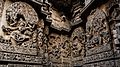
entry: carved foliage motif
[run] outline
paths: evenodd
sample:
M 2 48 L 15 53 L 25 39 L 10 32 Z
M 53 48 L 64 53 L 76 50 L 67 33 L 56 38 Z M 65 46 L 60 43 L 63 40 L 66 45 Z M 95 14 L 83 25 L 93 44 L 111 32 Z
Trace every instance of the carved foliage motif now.
M 5 37 L 1 36 L 0 38 L 2 39 L 0 39 L 1 43 L 0 41 L 1 50 L 3 51 L 7 51 L 27 54 L 31 54 L 36 55 L 37 51 L 36 46 L 37 48 L 37 37 L 40 32 L 39 33 L 39 29 L 40 29 L 44 26 L 37 26 L 38 21 L 39 22 L 37 14 L 33 8 L 29 5 L 27 3 L 21 2 L 16 2 L 12 4 L 11 4 L 6 11 L 6 17 L 7 25 L 3 25 L 2 27 L 3 33 L 4 31 L 4 36 L 7 36 L 7 40 L 3 38 Z M 2 49 L 3 47 L 8 48 L 6 49 Z M 3 46 L 6 45 L 8 46 Z
M 91 15 L 88 17 L 88 20 L 86 24 L 86 32 L 87 40 L 86 47 L 87 51 L 88 51 L 93 50 L 94 53 L 94 48 L 95 49 L 97 49 L 97 47 L 108 45 L 110 44 L 110 36 L 108 30 L 106 19 L 105 13 L 101 10 L 99 9 L 95 9 L 97 10 L 92 11 Z M 96 52 L 100 52 L 101 50 L 97 51 L 95 51 Z M 91 53 L 92 51 L 90 52 L 87 53 Z

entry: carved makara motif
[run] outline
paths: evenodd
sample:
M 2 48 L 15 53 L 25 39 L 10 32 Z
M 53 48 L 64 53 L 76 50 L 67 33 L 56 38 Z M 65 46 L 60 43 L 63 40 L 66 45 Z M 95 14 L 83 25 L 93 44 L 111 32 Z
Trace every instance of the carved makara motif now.
M 36 55 L 37 53 L 37 47 L 38 41 L 42 41 L 37 39 L 40 38 L 44 35 L 39 36 L 41 35 L 39 35 L 41 31 L 41 34 L 43 34 L 42 30 L 44 26 L 44 24 L 41 24 L 41 27 L 40 24 L 40 23 L 44 23 L 41 21 L 39 21 L 37 14 L 33 8 L 29 5 L 27 3 L 21 2 L 16 2 L 12 4 L 6 9 L 6 21 L 7 25 L 2 25 L 2 28 L 1 26 L 3 33 L 4 31 L 4 35 L 2 36 L 1 37 L 1 43 L 0 41 L 1 45 L 0 45 L 2 49 L 3 47 L 4 46 L 6 42 L 3 42 L 2 41 L 3 38 L 3 41 L 7 41 L 9 43 L 7 44 L 11 44 L 7 47 L 8 48 L 1 51 L 7 51 L 27 54 L 31 54 Z M 7 39 L 5 38 L 3 37 L 7 37 Z
M 109 28 L 106 20 L 106 16 L 104 15 L 106 15 L 101 9 L 97 9 L 92 11 L 90 17 L 89 15 L 88 20 L 86 24 L 86 33 L 87 39 L 86 48 L 88 52 L 91 48 L 92 49 L 94 53 L 94 49 L 98 49 L 96 48 L 99 47 L 103 45 L 103 46 L 111 44 L 110 43 L 110 35 L 108 29 Z M 97 51 L 95 52 L 100 52 L 101 50 Z

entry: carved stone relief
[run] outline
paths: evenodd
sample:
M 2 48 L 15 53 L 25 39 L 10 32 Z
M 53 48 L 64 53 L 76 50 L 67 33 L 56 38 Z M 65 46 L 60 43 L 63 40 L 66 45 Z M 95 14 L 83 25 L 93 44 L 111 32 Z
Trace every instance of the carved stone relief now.
M 40 54 L 38 55 L 42 57 L 43 53 L 45 52 L 44 49 L 45 48 L 46 49 L 44 46 L 47 44 L 43 41 L 45 41 L 45 36 L 43 31 L 44 29 L 44 21 L 42 20 L 38 22 L 37 27 L 37 39 L 38 47 L 38 51 Z
M 38 45 L 37 40 L 38 40 L 37 37 L 39 33 L 38 30 L 42 28 L 44 26 L 37 26 L 38 22 L 39 22 L 37 14 L 33 8 L 29 5 L 27 3 L 21 2 L 16 2 L 12 4 L 7 8 L 6 13 L 6 21 L 7 25 L 2 25 L 2 30 L 4 33 L 4 35 L 2 36 L 0 36 L 0 47 L 1 45 L 0 50 L 2 51 L 13 52 L 18 53 L 29 54 L 36 55 L 37 53 L 37 43 Z M 38 27 L 40 28 L 37 28 Z
M 71 37 L 72 44 L 71 49 L 72 53 L 71 51 L 72 57 L 72 62 L 74 63 L 72 63 L 74 66 L 78 65 L 82 65 L 83 63 L 82 64 L 83 58 L 85 55 L 85 32 L 83 28 L 81 27 L 79 27 L 75 29 L 72 34 Z
M 52 33 L 52 34 L 49 35 L 48 49 L 48 55 L 51 60 L 51 61 L 55 62 L 59 62 L 58 63 L 62 61 L 60 61 L 61 59 L 61 46 L 60 48 L 61 44 L 61 36 L 57 34 Z
M 71 11 L 73 14 L 72 15 L 72 19 L 70 23 L 72 26 L 76 25 L 82 22 L 82 19 L 80 17 L 81 11 L 83 10 L 84 4 L 85 4 L 83 0 L 75 0 L 77 1 L 71 3 L 73 4 L 72 7 Z
M 51 27 L 61 31 L 61 30 L 70 31 L 70 23 L 69 22 L 71 21 L 67 20 L 67 19 L 65 15 L 60 12 L 58 12 L 58 10 L 53 7 L 52 7 L 51 3 L 50 3 L 46 0 L 44 3 L 44 5 L 42 5 L 41 10 L 43 14 L 47 15 L 46 20 L 49 22 L 51 22 Z
M 48 17 L 47 15 L 47 20 L 51 20 L 52 22 L 51 23 L 51 27 L 55 28 L 56 29 L 62 31 L 60 30 L 70 31 L 70 25 L 69 20 L 66 19 L 65 15 L 63 15 L 59 13 L 55 10 L 54 11 L 51 7 L 50 13 L 51 13 Z
M 88 55 L 98 53 L 103 51 L 110 50 L 110 49 L 111 48 L 106 46 L 110 46 L 110 35 L 108 29 L 109 28 L 106 20 L 106 16 L 104 12 L 102 10 L 98 9 L 92 11 L 90 17 L 89 15 L 88 20 L 86 24 L 86 35 L 87 37 L 86 48 L 88 52 L 87 53 Z M 101 47 L 104 46 L 102 49 L 107 48 L 109 49 L 101 50 L 100 46 Z
M 116 67 L 114 61 L 115 60 L 112 60 L 108 61 L 103 61 L 95 63 L 83 65 L 83 67 Z
M 1 28 L 1 23 L 2 15 L 4 7 L 4 1 L 2 0 L 0 0 L 0 26 Z M 1 31 L 2 31 L 0 28 L 0 33 L 1 35 Z
M 2 0 L 0 2 L 0 16 L 1 18 L 4 7 L 4 1 Z
M 59 63 L 57 64 L 62 64 L 62 66 L 65 66 L 64 63 L 68 64 L 69 67 L 70 62 L 71 58 L 70 60 L 71 56 L 71 43 L 68 37 L 64 35 L 59 35 L 55 33 L 51 33 L 49 36 L 48 49 L 48 54 L 50 61 L 54 63 L 55 61 L 55 64 Z
M 71 56 L 71 43 L 68 37 L 64 35 L 61 35 L 61 41 L 62 39 L 61 46 L 61 54 L 63 58 L 70 58 Z
M 75 57 L 80 57 L 78 58 L 82 57 L 81 58 L 84 56 L 84 52 L 85 40 L 85 32 L 83 28 L 81 27 L 77 28 L 73 31 L 71 38 L 72 44 L 72 56 Z
M 85 6 L 86 6 L 93 0 L 85 0 Z
M 94 5 L 96 0 L 74 0 L 76 1 L 68 0 L 29 0 L 31 1 L 24 0 L 20 0 L 25 2 L 14 2 L 19 0 L 1 0 L 0 1 L 0 61 L 6 62 L 6 60 L 8 64 L 3 65 L 0 63 L 0 67 L 4 67 L 2 66 L 9 67 L 42 67 L 41 64 L 42 64 L 46 67 L 46 66 L 51 67 L 70 67 L 74 66 L 93 67 L 97 67 L 99 66 L 104 67 L 108 66 L 109 67 L 120 66 L 119 64 L 120 52 L 120 14 L 119 16 L 120 10 L 120 5 L 118 1 L 119 0 L 115 0 L 115 2 L 111 3 L 109 3 L 109 6 L 104 5 L 100 6 L 100 3 L 98 7 L 99 8 L 93 7 L 95 9 L 88 9 L 90 6 L 90 8 Z M 66 8 L 66 5 L 71 7 L 68 7 L 70 10 L 69 16 L 67 16 L 64 11 L 58 9 Z M 91 11 L 90 15 L 87 18 L 86 16 L 82 17 L 81 16 L 86 13 L 84 12 L 88 12 Z M 88 22 L 83 22 L 83 26 L 77 25 L 82 22 L 82 20 L 86 21 Z M 58 4 L 54 5 L 49 1 L 53 1 L 60 4 Z M 9 4 L 5 3 L 9 1 Z M 36 6 L 40 8 L 38 10 Z M 15 63 L 21 63 L 19 64 L 13 64 Z M 115 47 L 116 51 L 113 50 Z M 94 4 L 91 6 L 92 2 Z M 55 31 L 51 31 L 55 29 L 56 29 Z M 55 8 L 57 7 L 55 6 L 59 7 L 60 8 Z M 56 32 L 57 29 L 59 32 Z M 39 10 L 41 11 L 36 11 Z M 88 10 L 90 11 L 85 11 Z M 2 17 L 2 22 L 1 20 Z
M 110 25 L 112 35 L 113 37 L 113 42 L 116 50 L 117 48 L 119 51 L 120 47 L 120 5 L 118 4 L 115 5 L 114 4 L 111 8 L 111 10 L 114 10 L 110 12 L 109 12 L 111 17 L 110 19 L 111 27 Z
M 5 65 L 1 67 L 43 67 L 42 65 L 35 65 L 29 64 L 31 65 L 27 64 L 8 64 L 5 66 Z

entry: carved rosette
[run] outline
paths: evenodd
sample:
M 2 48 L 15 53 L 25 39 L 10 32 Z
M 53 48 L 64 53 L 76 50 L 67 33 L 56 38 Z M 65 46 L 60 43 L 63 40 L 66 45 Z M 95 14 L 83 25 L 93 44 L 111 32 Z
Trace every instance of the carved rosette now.
M 92 11 L 90 16 L 88 18 L 86 25 L 86 34 L 87 38 L 86 47 L 87 53 L 86 51 L 87 55 L 89 55 L 97 53 L 111 49 L 106 47 L 110 45 L 110 35 L 108 29 L 109 28 L 107 23 L 105 14 L 102 10 L 98 9 L 97 9 Z M 101 46 L 102 48 L 102 49 L 100 48 Z M 105 50 L 102 50 L 103 48 Z
M 0 50 L 3 51 L 18 53 L 29 54 L 33 55 L 37 55 L 37 49 L 38 41 L 42 41 L 40 40 L 37 39 L 43 37 L 41 36 L 43 35 L 39 36 L 40 33 L 43 34 L 43 30 L 40 29 L 43 29 L 44 24 L 38 25 L 40 23 L 44 23 L 41 21 L 39 21 L 37 14 L 33 8 L 28 4 L 23 2 L 15 2 L 9 6 L 6 11 L 6 21 L 7 25 L 2 25 L 2 30 L 4 33 L 4 35 L 0 37 Z M 7 39 L 5 38 L 6 36 L 7 38 Z

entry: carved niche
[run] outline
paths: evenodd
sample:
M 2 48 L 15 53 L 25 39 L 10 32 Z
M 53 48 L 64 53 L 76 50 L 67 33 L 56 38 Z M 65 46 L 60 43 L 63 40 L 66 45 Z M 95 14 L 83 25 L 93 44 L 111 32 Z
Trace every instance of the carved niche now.
M 40 41 L 40 42 L 43 40 L 40 40 L 43 35 L 39 35 L 44 33 L 41 32 L 43 32 L 42 27 L 43 29 L 43 24 L 41 24 L 42 23 L 43 22 L 39 20 L 37 14 L 33 8 L 29 5 L 27 3 L 21 2 L 15 2 L 11 4 L 6 10 L 6 24 L 8 25 L 4 25 L 4 23 L 1 28 L 2 28 L 3 34 L 1 34 L 0 39 L 0 51 L 4 51 L 17 53 L 28 54 L 33 55 L 37 55 L 37 47 L 39 43 L 38 41 Z M 40 24 L 42 25 L 40 27 Z M 3 23 L 2 21 L 1 23 Z
M 106 15 L 102 10 L 97 8 L 98 9 L 96 9 L 92 11 L 90 17 L 89 15 L 87 20 L 86 27 L 86 38 L 87 36 L 86 49 L 86 51 L 87 49 L 86 54 L 89 55 L 97 53 L 108 50 L 112 49 L 110 47 L 111 42 L 110 41 L 110 35 L 109 31 L 108 27 L 109 29 L 106 19 Z

